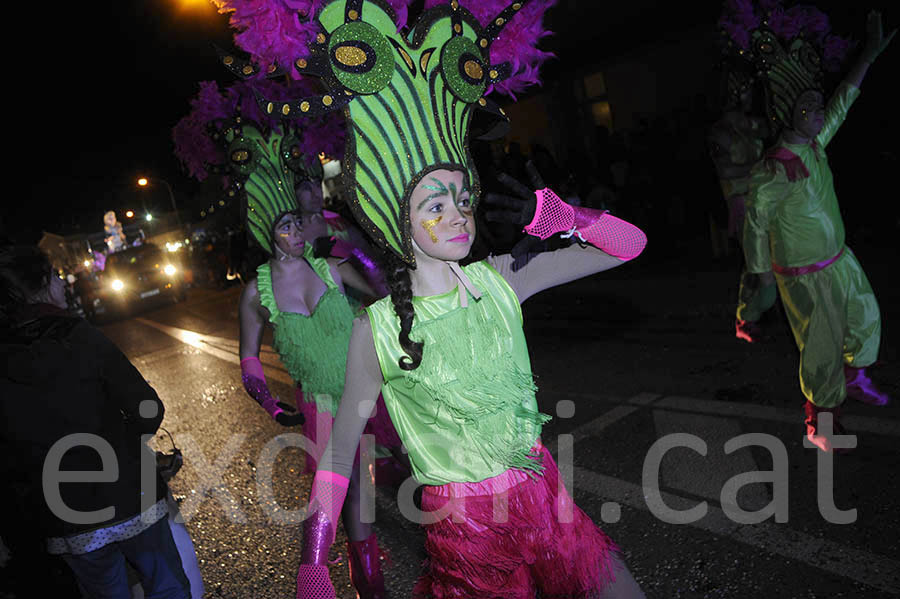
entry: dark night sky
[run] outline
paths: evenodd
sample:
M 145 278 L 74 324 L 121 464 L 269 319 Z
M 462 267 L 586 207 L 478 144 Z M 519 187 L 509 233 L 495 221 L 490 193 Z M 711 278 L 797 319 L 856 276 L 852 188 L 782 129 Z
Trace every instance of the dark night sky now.
M 37 12 L 5 19 L 9 37 L 21 25 L 26 35 L 7 56 L 7 90 L 14 91 L 5 116 L 19 134 L 14 137 L 15 167 L 6 173 L 26 175 L 25 193 L 16 192 L 3 208 L 3 219 L 12 231 L 25 216 L 45 223 L 44 230 L 63 230 L 73 214 L 95 213 L 99 229 L 101 211 L 138 192 L 132 182 L 140 175 L 163 177 L 173 185 L 177 197 L 191 193 L 196 186 L 182 171 L 172 152 L 171 127 L 187 112 L 200 80 L 215 79 L 226 86 L 232 79 L 217 63 L 210 43 L 231 47 L 231 34 L 226 17 L 202 0 L 122 0 L 115 2 L 83 2 L 63 10 L 34 2 Z M 704 25 L 714 29 L 721 5 L 714 1 L 659 2 L 639 0 L 615 3 L 598 0 L 562 0 L 548 13 L 547 24 L 558 34 L 545 45 L 565 60 L 588 55 L 598 63 L 646 43 Z M 898 72 L 900 42 L 895 42 L 864 85 L 864 93 L 878 98 L 864 102 L 867 113 L 878 113 L 867 121 L 875 124 L 864 134 L 884 140 L 886 126 L 896 133 L 896 96 L 887 92 Z M 868 4 L 832 0 L 817 5 L 831 14 L 836 33 L 864 36 L 865 13 L 870 7 L 881 8 L 888 28 L 900 22 L 900 10 L 888 8 L 895 0 L 873 0 Z M 151 201 L 166 202 L 168 197 L 161 187 Z M 896 135 L 882 147 L 895 149 Z

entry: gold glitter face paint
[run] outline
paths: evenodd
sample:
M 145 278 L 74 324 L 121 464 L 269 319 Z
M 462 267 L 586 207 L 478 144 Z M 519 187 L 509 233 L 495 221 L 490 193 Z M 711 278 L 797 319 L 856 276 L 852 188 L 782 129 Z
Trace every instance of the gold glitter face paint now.
M 437 236 L 434 234 L 433 229 L 438 223 L 440 223 L 443 217 L 439 216 L 433 219 L 420 221 L 420 225 L 427 231 L 432 242 L 436 244 L 438 240 Z

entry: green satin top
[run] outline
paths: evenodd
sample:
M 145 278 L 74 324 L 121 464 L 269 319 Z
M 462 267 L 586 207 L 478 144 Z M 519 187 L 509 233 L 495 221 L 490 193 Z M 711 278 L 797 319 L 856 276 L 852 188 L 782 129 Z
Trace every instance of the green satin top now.
M 303 256 L 326 285 L 327 289 L 309 315 L 279 310 L 273 292 L 270 266 L 266 263 L 259 265 L 257 282 L 261 304 L 269 311 L 269 319 L 273 326 L 274 346 L 293 380 L 302 385 L 306 401 L 314 400 L 319 411 L 327 411 L 335 415 L 344 388 L 346 361 L 354 314 L 347 300 L 332 278 L 329 265 L 325 259 L 313 257 L 311 244 L 307 244 Z
M 540 435 L 542 424 L 551 418 L 538 410 L 519 301 L 512 288 L 492 266 L 483 261 L 462 268 L 483 295 L 479 301 L 468 295 L 468 307 L 461 307 L 457 289 L 435 296 L 413 298 L 415 316 L 411 339 L 424 342 L 423 359 L 417 370 L 403 371 L 398 362 L 405 354 L 398 341 L 400 323 L 389 297 L 376 302 L 367 308 L 378 358 L 384 379 L 382 394 L 394 425 L 408 452 L 416 480 L 424 484 L 439 485 L 451 482 L 478 482 L 513 468 L 539 474 L 543 467 L 530 450 Z
M 797 155 L 809 172 L 809 177 L 789 181 L 784 166 L 773 159 L 763 160 L 753 168 L 747 201 L 744 234 L 744 249 L 749 273 L 760 273 L 772 270 L 772 263 L 786 267 L 806 266 L 832 258 L 845 246 L 845 230 L 833 184 L 832 173 L 824 150 L 844 120 L 850 107 L 859 95 L 859 88 L 843 82 L 828 102 L 823 129 L 815 139 L 815 144 L 789 144 L 781 140 L 774 148 L 782 147 Z

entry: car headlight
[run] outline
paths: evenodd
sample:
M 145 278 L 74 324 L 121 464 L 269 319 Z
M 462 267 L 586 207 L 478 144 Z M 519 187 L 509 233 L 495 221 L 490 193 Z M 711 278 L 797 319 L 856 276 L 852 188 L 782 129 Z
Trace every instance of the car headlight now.
M 176 270 L 176 269 L 173 265 L 169 264 L 165 266 L 163 270 L 166 275 L 171 276 L 175 274 Z
M 114 279 L 116 280 L 112 281 L 111 286 L 114 291 L 120 291 L 124 288 L 124 284 L 121 280 L 117 279 Z

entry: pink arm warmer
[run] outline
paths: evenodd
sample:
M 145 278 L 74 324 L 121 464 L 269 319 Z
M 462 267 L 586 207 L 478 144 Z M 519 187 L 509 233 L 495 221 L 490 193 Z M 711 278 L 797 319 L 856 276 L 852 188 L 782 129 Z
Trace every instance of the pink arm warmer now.
M 631 260 L 642 252 L 647 242 L 646 235 L 638 228 L 603 211 L 586 208 L 574 207 L 564 202 L 549 187 L 535 192 L 537 199 L 535 214 L 531 222 L 524 228 L 525 232 L 543 240 L 558 232 L 566 232 L 566 236 L 576 236 L 612 256 L 625 260 Z
M 245 389 L 252 398 L 259 403 L 273 419 L 283 410 L 277 406 L 277 399 L 270 394 L 264 374 L 262 365 L 258 358 L 254 357 L 251 357 L 241 360 L 242 381 Z

